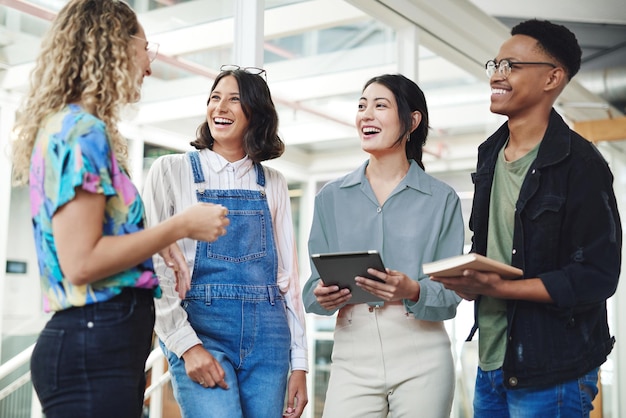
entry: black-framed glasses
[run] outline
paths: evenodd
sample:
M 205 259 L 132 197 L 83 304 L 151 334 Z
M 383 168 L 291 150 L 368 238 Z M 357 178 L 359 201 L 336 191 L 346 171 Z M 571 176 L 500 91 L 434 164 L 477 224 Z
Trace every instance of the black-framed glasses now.
M 232 71 L 241 70 L 250 74 L 257 75 L 261 76 L 267 83 L 267 75 L 266 70 L 261 68 L 255 67 L 242 67 L 238 65 L 228 64 L 220 66 L 220 72 L 227 71 Z
M 498 71 L 500 75 L 506 79 L 510 74 L 513 67 L 517 65 L 547 65 L 553 68 L 557 68 L 557 66 L 550 62 L 530 62 L 512 61 L 507 59 L 503 59 L 498 62 L 494 60 L 490 60 L 485 63 L 486 74 L 490 78 Z
M 145 39 L 135 35 L 131 35 L 131 37 L 136 39 L 141 40 L 146 42 L 146 49 L 150 62 L 153 62 L 156 58 L 158 54 L 159 44 L 155 42 L 151 42 Z

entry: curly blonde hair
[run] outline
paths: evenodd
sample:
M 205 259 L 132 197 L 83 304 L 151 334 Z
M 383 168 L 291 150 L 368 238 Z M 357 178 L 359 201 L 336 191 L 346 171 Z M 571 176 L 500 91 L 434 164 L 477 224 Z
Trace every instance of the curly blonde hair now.
M 70 103 L 80 102 L 83 107 L 105 123 L 111 146 L 120 165 L 127 167 L 127 142 L 118 131 L 117 126 L 121 106 L 134 101 L 139 97 L 138 67 L 135 61 L 135 51 L 130 37 L 138 33 L 139 25 L 136 14 L 127 3 L 120 0 L 71 0 L 58 14 L 47 34 L 43 39 L 40 52 L 30 79 L 30 88 L 17 115 L 14 130 L 16 137 L 12 144 L 13 176 L 14 184 L 23 185 L 28 183 L 30 160 L 39 128 L 46 117 L 59 111 Z

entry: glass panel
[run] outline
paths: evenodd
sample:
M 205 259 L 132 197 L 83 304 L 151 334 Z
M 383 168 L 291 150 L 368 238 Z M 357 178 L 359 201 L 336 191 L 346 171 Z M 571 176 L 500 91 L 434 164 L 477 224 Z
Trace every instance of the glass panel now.
M 314 384 L 313 391 L 313 416 L 317 418 L 322 416 L 323 407 L 330 373 L 330 361 L 333 345 L 333 340 L 319 339 L 315 341 L 315 366 L 313 377 Z

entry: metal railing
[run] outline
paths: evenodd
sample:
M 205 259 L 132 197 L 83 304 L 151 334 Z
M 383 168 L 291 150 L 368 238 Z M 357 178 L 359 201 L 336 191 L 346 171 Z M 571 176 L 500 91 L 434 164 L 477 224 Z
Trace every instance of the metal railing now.
M 165 371 L 164 356 L 160 348 L 156 346 L 150 354 L 146 362 L 145 369 L 146 373 L 151 372 L 150 384 L 146 389 L 144 395 L 144 401 L 150 399 L 148 413 L 148 418 L 162 418 L 163 411 L 162 394 L 162 387 L 171 380 L 169 371 Z M 8 377 L 23 366 L 29 363 L 35 344 L 34 343 L 0 366 L 0 381 Z M 11 397 L 16 395 L 19 391 L 23 391 L 24 386 L 31 383 L 30 370 L 13 379 L 3 387 L 0 388 L 0 405 Z M 31 389 L 32 393 L 29 418 L 42 418 L 41 407 L 35 392 Z M 18 416 L 17 411 L 9 412 L 8 416 Z

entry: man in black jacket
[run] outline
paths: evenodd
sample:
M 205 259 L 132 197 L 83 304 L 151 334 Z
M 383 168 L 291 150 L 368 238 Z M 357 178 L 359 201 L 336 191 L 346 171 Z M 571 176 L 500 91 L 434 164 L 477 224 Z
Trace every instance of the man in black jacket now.
M 566 27 L 546 21 L 528 20 L 514 27 L 495 59 L 486 63 L 491 89 L 491 112 L 508 116 L 508 121 L 479 147 L 477 169 L 472 176 L 475 190 L 470 226 L 473 232 L 472 251 L 520 268 L 525 272 L 520 280 L 504 280 L 497 274 L 466 270 L 462 276 L 453 278 L 433 277 L 468 300 L 476 300 L 476 326 L 479 330 L 479 366 L 476 382 L 474 405 L 474 418 L 587 417 L 598 389 L 598 369 L 612 349 L 615 339 L 610 336 L 607 320 L 606 301 L 616 290 L 620 271 L 622 231 L 612 184 L 613 177 L 606 162 L 593 145 L 571 130 L 553 108 L 556 99 L 580 67 L 581 51 L 575 36 Z

